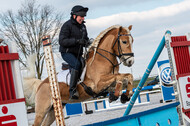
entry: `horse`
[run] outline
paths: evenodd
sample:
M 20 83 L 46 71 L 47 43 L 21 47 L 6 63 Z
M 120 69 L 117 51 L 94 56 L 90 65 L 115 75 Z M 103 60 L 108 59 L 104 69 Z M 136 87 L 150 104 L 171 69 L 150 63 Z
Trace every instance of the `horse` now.
M 77 90 L 79 93 L 79 99 L 74 101 L 69 101 L 69 85 L 64 82 L 58 82 L 62 103 L 66 104 L 67 103 L 81 102 L 90 98 L 95 97 L 106 94 L 106 92 L 110 91 L 109 96 L 109 102 L 119 99 L 118 98 L 121 94 L 121 102 L 124 103 L 129 100 L 132 95 L 133 82 L 133 78 L 132 74 L 128 73 L 124 74 L 119 73 L 119 66 L 122 62 L 126 66 L 130 67 L 134 62 L 134 54 L 132 51 L 133 38 L 130 32 L 132 28 L 132 24 L 128 27 L 123 27 L 119 25 L 114 25 L 101 32 L 96 38 L 90 46 L 88 52 L 86 62 L 86 73 L 83 81 L 77 85 Z M 51 91 L 50 92 L 49 80 L 47 77 L 39 86 L 36 94 L 35 103 L 35 120 L 33 126 L 46 125 L 44 126 L 50 125 L 54 122 L 55 118 L 54 111 L 52 108 Z M 122 88 L 126 88 L 126 92 L 122 94 Z M 118 63 L 117 58 L 119 58 L 119 62 Z

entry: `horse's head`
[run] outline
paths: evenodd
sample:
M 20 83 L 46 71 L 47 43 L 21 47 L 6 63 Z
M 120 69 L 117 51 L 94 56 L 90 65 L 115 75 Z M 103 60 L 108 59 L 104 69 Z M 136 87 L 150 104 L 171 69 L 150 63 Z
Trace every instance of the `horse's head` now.
M 115 52 L 118 56 L 119 57 L 121 62 L 123 62 L 123 66 L 124 65 L 129 67 L 133 65 L 134 61 L 134 53 L 132 51 L 133 38 L 130 33 L 131 29 L 132 29 L 132 25 L 131 24 L 128 28 L 120 27 L 118 30 L 117 38 L 113 45 L 113 48 Z

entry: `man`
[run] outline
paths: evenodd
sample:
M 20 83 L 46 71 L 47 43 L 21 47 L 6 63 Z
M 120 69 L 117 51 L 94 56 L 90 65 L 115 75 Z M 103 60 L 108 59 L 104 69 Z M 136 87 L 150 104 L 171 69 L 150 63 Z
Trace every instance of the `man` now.
M 69 65 L 71 71 L 70 86 L 69 92 L 70 94 L 70 100 L 77 99 L 78 99 L 79 95 L 76 89 L 77 82 L 81 72 L 81 65 L 82 67 L 80 60 L 82 56 L 83 52 L 83 48 L 87 43 L 89 39 L 87 35 L 87 32 L 86 27 L 84 24 L 84 17 L 85 17 L 88 10 L 88 8 L 78 5 L 77 5 L 73 7 L 71 11 L 71 18 L 63 24 L 59 36 L 59 40 L 60 48 L 59 50 L 64 61 L 66 61 Z

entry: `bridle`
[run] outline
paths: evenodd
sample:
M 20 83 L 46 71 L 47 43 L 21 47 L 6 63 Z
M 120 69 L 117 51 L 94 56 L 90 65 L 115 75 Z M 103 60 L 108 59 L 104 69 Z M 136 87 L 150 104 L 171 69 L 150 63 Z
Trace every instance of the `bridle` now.
M 112 53 L 108 51 L 97 47 L 97 52 L 96 53 L 100 55 L 106 59 L 112 64 L 113 68 L 113 74 L 114 72 L 115 67 L 119 66 L 122 62 L 118 63 L 119 64 L 114 64 L 111 60 L 104 55 L 98 52 L 98 49 L 108 53 L 116 57 L 121 58 L 123 56 L 129 56 L 126 60 L 132 57 L 134 57 L 134 53 L 123 53 L 121 48 L 120 41 L 120 36 L 131 36 L 131 34 L 120 34 L 120 32 L 119 30 L 117 38 L 114 43 L 112 47 L 112 50 L 116 44 L 117 42 L 118 44 L 118 49 L 119 55 L 118 55 L 114 53 Z
M 120 30 L 118 33 L 118 36 L 115 42 L 114 43 L 112 48 L 114 48 L 114 47 L 118 41 L 118 49 L 119 55 L 115 55 L 120 58 L 121 56 L 126 55 L 124 56 L 129 56 L 133 57 L 134 55 L 134 53 L 122 53 L 121 45 L 120 44 L 120 43 L 119 39 L 120 41 L 120 36 L 131 36 L 131 34 L 120 34 Z

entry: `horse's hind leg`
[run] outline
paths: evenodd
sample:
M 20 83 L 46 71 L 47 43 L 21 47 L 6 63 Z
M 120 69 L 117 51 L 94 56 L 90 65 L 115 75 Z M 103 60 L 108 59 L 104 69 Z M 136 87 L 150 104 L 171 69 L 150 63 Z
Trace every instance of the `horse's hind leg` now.
M 131 74 L 126 74 L 126 77 L 124 81 L 126 81 L 127 82 L 126 87 L 127 88 L 125 94 L 124 92 L 121 96 L 121 100 L 120 98 L 121 102 L 121 103 L 125 103 L 130 100 L 131 95 L 132 97 L 133 91 L 132 93 L 133 85 L 133 75 Z M 125 77 L 125 74 L 124 75 Z
M 52 105 L 52 109 L 51 107 L 50 112 L 49 110 L 45 119 L 42 124 L 42 126 L 50 126 L 55 120 L 55 115 L 54 110 Z M 62 106 L 63 104 L 63 109 L 66 104 L 64 103 L 63 103 Z
M 51 107 L 50 112 L 49 110 L 45 119 L 42 124 L 42 126 L 50 126 L 55 120 L 55 115 L 54 110 L 52 105 L 52 109 Z
M 42 124 L 42 126 L 50 126 L 55 120 L 55 113 L 53 107 L 53 105 L 50 110 L 49 110 L 45 119 Z M 66 103 L 62 103 L 63 109 L 65 107 Z
M 40 89 L 38 91 L 36 95 L 35 104 L 35 115 L 36 113 L 35 120 L 33 126 L 40 126 L 46 114 L 47 114 L 51 107 L 52 106 L 51 101 L 51 96 L 49 86 L 48 84 L 43 84 L 45 85 L 42 85 Z
M 43 108 L 41 108 L 43 111 L 38 111 L 36 114 L 33 126 L 40 126 L 45 117 L 45 116 L 48 111 L 49 107 L 45 108 L 48 110 L 46 111 L 47 110 L 44 111 Z M 43 105 L 43 107 L 44 107 L 44 106 Z M 35 109 L 35 111 L 36 111 L 36 110 Z

